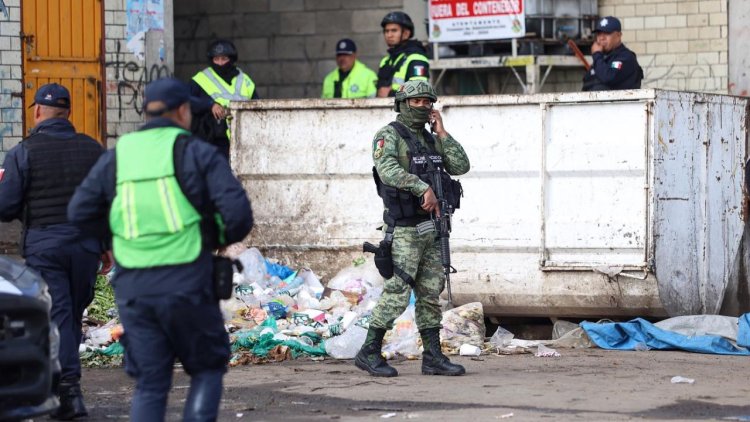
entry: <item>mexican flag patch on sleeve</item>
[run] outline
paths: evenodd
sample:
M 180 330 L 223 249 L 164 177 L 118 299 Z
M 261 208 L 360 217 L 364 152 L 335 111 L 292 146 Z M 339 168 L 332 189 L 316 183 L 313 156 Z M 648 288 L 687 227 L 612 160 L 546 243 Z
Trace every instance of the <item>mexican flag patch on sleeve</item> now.
M 620 61 L 613 61 L 611 64 L 611 68 L 619 70 L 621 70 L 623 63 Z

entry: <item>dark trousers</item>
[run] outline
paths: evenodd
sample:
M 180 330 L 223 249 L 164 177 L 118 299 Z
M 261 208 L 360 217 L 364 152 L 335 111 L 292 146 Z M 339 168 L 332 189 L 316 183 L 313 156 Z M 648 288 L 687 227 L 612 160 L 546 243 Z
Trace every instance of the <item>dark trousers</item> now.
M 167 399 L 171 385 L 175 358 L 179 359 L 185 370 L 191 377 L 191 385 L 183 416 L 184 421 L 211 421 L 217 418 L 222 390 L 222 380 L 230 354 L 229 339 L 224 327 L 223 319 L 217 300 L 197 294 L 178 294 L 159 296 L 147 296 L 124 300 L 117 299 L 119 312 L 124 331 L 121 341 L 125 349 L 126 372 L 136 379 L 136 388 L 131 405 L 131 421 L 164 421 Z
M 83 312 L 93 299 L 96 274 L 100 259 L 99 255 L 83 248 L 79 243 L 74 242 L 60 248 L 48 249 L 26 256 L 26 264 L 39 273 L 47 284 L 52 299 L 51 316 L 52 321 L 56 324 L 60 334 L 60 344 L 59 357 L 61 368 L 61 381 L 79 382 L 81 375 L 79 348 L 82 338 L 82 320 Z

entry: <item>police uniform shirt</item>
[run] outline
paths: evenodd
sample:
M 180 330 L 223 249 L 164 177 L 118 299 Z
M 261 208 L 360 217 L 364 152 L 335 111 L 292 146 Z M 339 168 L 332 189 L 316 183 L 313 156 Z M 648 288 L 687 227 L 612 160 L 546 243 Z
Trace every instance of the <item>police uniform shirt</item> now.
M 630 50 L 623 44 L 608 53 L 598 52 L 592 54 L 593 64 L 590 71 L 585 75 L 583 90 L 588 91 L 608 90 L 637 89 L 641 87 L 641 81 L 643 78 L 643 72 L 637 61 L 636 54 Z

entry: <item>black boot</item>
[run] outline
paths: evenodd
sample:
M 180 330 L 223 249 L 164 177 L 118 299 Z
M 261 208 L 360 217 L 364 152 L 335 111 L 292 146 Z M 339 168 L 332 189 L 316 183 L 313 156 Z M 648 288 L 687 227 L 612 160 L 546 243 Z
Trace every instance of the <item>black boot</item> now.
M 50 415 L 51 418 L 61 420 L 71 420 L 75 418 L 88 416 L 88 412 L 84 404 L 81 390 L 78 382 L 71 382 L 61 381 L 58 392 L 58 394 L 60 405 L 57 410 Z
M 398 375 L 397 370 L 386 363 L 381 354 L 382 341 L 387 330 L 369 327 L 366 339 L 361 349 L 355 358 L 355 365 L 359 368 L 368 372 L 373 376 L 382 377 L 394 377 Z
M 451 363 L 447 357 L 442 353 L 440 343 L 439 328 L 431 328 L 420 331 L 424 349 L 422 356 L 422 374 L 427 375 L 442 375 L 455 376 L 465 374 L 465 368 L 460 365 Z

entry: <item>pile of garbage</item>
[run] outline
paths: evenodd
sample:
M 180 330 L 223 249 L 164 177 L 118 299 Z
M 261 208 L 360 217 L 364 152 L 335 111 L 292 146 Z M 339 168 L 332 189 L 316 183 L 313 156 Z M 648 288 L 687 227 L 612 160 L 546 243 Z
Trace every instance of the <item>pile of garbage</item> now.
M 118 340 L 124 331 L 118 319 L 113 290 L 110 282 L 113 272 L 108 274 L 97 276 L 94 299 L 84 313 L 83 326 L 84 341 L 79 347 L 79 353 L 82 365 L 86 367 L 114 367 L 122 365 L 123 355 L 123 349 Z
M 307 268 L 296 269 L 265 258 L 257 248 L 236 247 L 228 253 L 242 263 L 242 271 L 234 274 L 234 290 L 232 298 L 220 302 L 232 348 L 231 366 L 281 361 L 305 356 L 314 359 L 352 359 L 364 342 L 373 310 L 382 293 L 384 282 L 372 260 L 360 257 L 324 284 L 312 270 Z M 97 285 L 97 296 L 87 312 L 84 342 L 80 348 L 82 363 L 88 367 L 115 366 L 121 364 L 123 350 L 118 340 L 122 333 L 107 277 Z M 484 338 L 485 328 L 481 303 L 471 303 L 443 313 L 441 339 L 444 353 L 477 355 L 490 349 Z M 384 339 L 383 354 L 388 359 L 399 357 L 416 360 L 421 354 L 421 341 L 415 321 L 415 300 L 413 296 L 406 310 L 397 320 Z
M 251 248 L 243 251 L 235 256 L 243 265 L 242 273 L 234 273 L 234 294 L 230 299 L 220 302 L 230 336 L 233 354 L 229 365 L 285 360 L 303 355 L 318 358 L 326 356 L 341 357 L 353 357 L 364 340 L 372 310 L 381 294 L 384 281 L 370 260 L 358 259 L 350 266 L 342 270 L 324 286 L 312 270 L 304 268 L 296 270 L 282 264 L 265 259 L 257 248 Z

